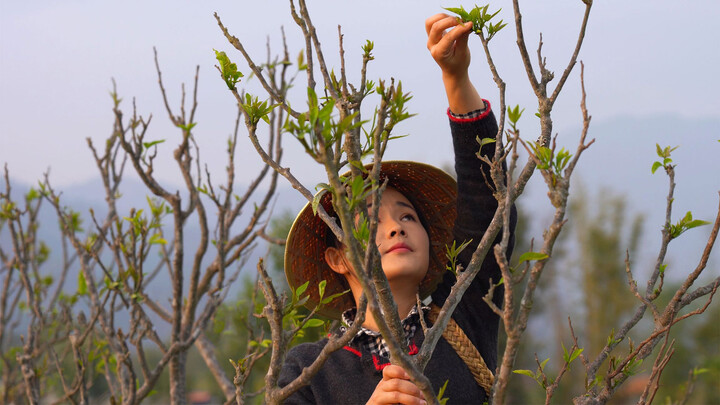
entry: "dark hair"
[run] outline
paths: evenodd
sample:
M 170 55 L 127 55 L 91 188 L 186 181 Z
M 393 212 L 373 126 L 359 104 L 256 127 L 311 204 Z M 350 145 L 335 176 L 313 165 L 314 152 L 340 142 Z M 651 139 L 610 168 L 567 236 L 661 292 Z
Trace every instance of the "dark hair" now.
M 325 229 L 325 243 L 327 247 L 343 248 L 343 244 L 338 240 L 336 236 L 330 228 L 326 224 Z M 338 226 L 340 226 L 340 222 L 339 217 L 334 210 L 332 212 L 328 212 Z

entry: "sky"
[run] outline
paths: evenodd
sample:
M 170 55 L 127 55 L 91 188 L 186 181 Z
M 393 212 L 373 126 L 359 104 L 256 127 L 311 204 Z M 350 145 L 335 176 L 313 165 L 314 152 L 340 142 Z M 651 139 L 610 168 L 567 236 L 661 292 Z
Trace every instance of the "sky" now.
M 167 140 L 159 146 L 157 177 L 170 190 L 181 181 L 171 156 L 181 133 L 168 120 L 159 90 L 152 52 L 155 47 L 172 109 L 179 110 L 182 83 L 190 93 L 197 65 L 199 69 L 198 110 L 194 135 L 200 147 L 201 160 L 219 184 L 225 179 L 226 143 L 235 125 L 236 104 L 215 68 L 214 49 L 225 51 L 247 76 L 249 70 L 218 28 L 213 13 L 217 12 L 232 34 L 240 39 L 256 61 L 265 61 L 267 40 L 275 56 L 281 48 L 280 27 L 284 27 L 291 55 L 297 55 L 302 46 L 300 31 L 291 18 L 287 1 L 227 0 L 199 1 L 141 1 L 37 0 L 30 2 L 0 0 L 0 164 L 6 165 L 14 181 L 34 185 L 47 170 L 55 187 L 70 189 L 99 178 L 86 138 L 101 146 L 113 130 L 111 91 L 115 81 L 125 116 L 136 113 L 153 119 L 146 140 Z M 675 1 L 665 0 L 596 0 L 579 60 L 584 61 L 588 110 L 593 117 L 589 137 L 598 137 L 595 145 L 586 151 L 578 169 L 586 191 L 630 196 L 632 212 L 647 215 L 645 251 L 657 252 L 667 183 L 663 176 L 649 174 L 655 143 L 683 146 L 675 153 L 679 167 L 675 219 L 691 209 L 697 218 L 712 220 L 717 212 L 720 164 L 715 157 L 720 146 L 720 82 L 717 71 L 720 60 L 720 3 L 716 0 Z M 385 158 L 416 160 L 446 167 L 453 160 L 445 112 L 447 106 L 439 69 L 427 53 L 424 20 L 447 7 L 475 5 L 468 1 L 367 0 L 361 1 L 309 0 L 310 11 L 329 64 L 338 69 L 338 24 L 343 30 L 349 80 L 358 81 L 362 46 L 367 39 L 375 43 L 375 60 L 370 65 L 367 77 L 402 80 L 404 89 L 414 95 L 407 109 L 418 115 L 396 127 L 396 134 L 410 134 L 391 144 Z M 581 0 L 522 1 L 525 36 L 534 63 L 540 32 L 548 66 L 559 78 L 574 48 L 583 11 Z M 508 105 L 518 104 L 527 110 L 519 125 L 525 139 L 536 140 L 538 129 L 532 113 L 537 107 L 516 47 L 510 0 L 500 0 L 490 5 L 509 25 L 491 41 L 493 57 L 506 84 Z M 574 70 L 554 108 L 553 122 L 560 146 L 575 150 L 581 123 L 579 65 Z M 288 136 L 283 162 L 310 189 L 323 180 L 321 172 Z M 499 98 L 478 39 L 471 37 L 471 78 L 483 97 L 495 104 Z M 711 227 L 706 227 L 689 233 L 670 254 L 682 269 L 693 269 Z M 262 163 L 247 139 L 242 138 L 236 155 L 238 183 L 248 183 Z M 542 179 L 537 174 L 528 188 L 530 197 L 521 202 L 531 215 L 545 219 L 552 208 L 544 198 Z M 249 79 L 240 86 L 264 98 L 255 80 Z M 301 97 L 305 91 L 300 80 L 295 89 Z M 720 261 L 717 248 L 710 266 Z M 643 262 L 653 263 L 651 253 L 646 253 Z M 709 276 L 717 277 L 717 266 Z
M 284 27 L 293 56 L 301 49 L 298 27 L 292 22 L 286 1 L 139 2 L 46 1 L 23 2 L 0 0 L 0 163 L 7 165 L 13 178 L 32 185 L 50 168 L 51 181 L 61 187 L 96 178 L 96 169 L 84 138 L 100 143 L 111 133 L 113 119 L 109 94 L 114 78 L 126 117 L 131 113 L 134 101 L 139 114 L 153 117 L 148 138 L 169 140 L 163 145 L 168 155 L 179 132 L 172 127 L 162 106 L 153 59 L 155 46 L 172 108 L 179 108 L 181 83 L 191 88 L 196 65 L 200 68 L 196 135 L 210 172 L 224 175 L 223 149 L 235 122 L 234 100 L 216 73 L 213 48 L 226 51 L 248 73 L 239 55 L 223 37 L 212 14 L 216 12 L 256 59 L 265 60 L 267 38 L 276 53 L 280 48 L 280 26 Z M 673 114 L 688 118 L 720 117 L 720 85 L 715 70 L 720 61 L 719 33 L 720 3 L 713 0 L 683 1 L 632 1 L 595 1 L 581 58 L 585 62 L 589 110 L 595 123 L 626 115 Z M 450 6 L 472 7 L 474 3 L 398 0 L 361 2 L 316 0 L 309 3 L 328 61 L 337 68 L 337 24 L 343 29 L 349 76 L 357 79 L 361 45 L 368 39 L 374 41 L 376 59 L 369 68 L 369 78 L 397 78 L 414 96 L 408 110 L 419 115 L 397 129 L 412 135 L 391 146 L 388 157 L 421 160 L 440 165 L 451 159 L 444 114 L 446 104 L 439 71 L 427 52 L 424 19 Z M 533 57 L 541 31 L 548 65 L 559 76 L 571 54 L 583 9 L 581 0 L 558 0 L 550 2 L 527 2 L 522 7 L 530 52 Z M 508 102 L 533 110 L 537 107 L 520 63 L 511 22 L 490 44 L 499 70 L 508 85 Z M 577 127 L 580 123 L 578 72 L 576 68 L 555 108 L 555 130 Z M 471 76 L 481 94 L 492 102 L 497 101 L 497 89 L 491 79 L 479 41 L 473 39 Z M 294 167 L 300 177 L 314 181 L 317 170 L 289 139 L 285 162 Z M 248 150 L 238 152 L 247 168 L 239 176 L 250 178 L 260 164 L 258 157 Z M 169 183 L 178 182 L 177 171 L 169 159 L 158 167 L 158 176 Z M 503 8 L 499 17 L 512 21 L 510 0 L 492 2 L 491 9 Z M 521 119 L 529 138 L 534 139 L 532 113 Z M 251 79 L 247 88 L 258 91 Z
M 115 81 L 126 118 L 134 111 L 145 117 L 152 115 L 147 141 L 166 139 L 159 147 L 157 178 L 171 188 L 181 182 L 171 155 L 181 133 L 169 122 L 159 90 L 152 52 L 155 47 L 172 109 L 179 111 L 182 83 L 190 93 L 197 65 L 199 74 L 197 126 L 194 131 L 203 163 L 218 182 L 225 178 L 226 142 L 233 129 L 236 115 L 235 102 L 215 68 L 214 49 L 225 51 L 244 73 L 250 73 L 241 56 L 224 38 L 212 14 L 216 11 L 232 34 L 240 39 L 256 61 L 265 61 L 268 40 L 274 56 L 280 52 L 282 26 L 293 57 L 303 47 L 300 31 L 291 18 L 287 1 L 152 1 L 97 2 L 82 0 L 21 2 L 0 0 L 0 164 L 6 165 L 13 180 L 33 185 L 49 169 L 51 182 L 59 189 L 87 182 L 99 177 L 85 138 L 100 146 L 112 131 L 113 118 L 110 94 Z M 618 193 L 641 192 L 635 208 L 656 211 L 655 224 L 664 211 L 660 203 L 646 201 L 648 195 L 659 201 L 667 188 L 661 178 L 648 179 L 656 141 L 684 145 L 678 152 L 691 171 L 684 174 L 691 185 L 678 192 L 682 203 L 702 202 L 703 219 L 711 220 L 716 211 L 720 167 L 710 150 L 720 147 L 718 131 L 707 135 L 720 119 L 720 83 L 716 71 L 720 61 L 719 1 L 713 0 L 686 1 L 595 1 L 580 58 L 584 62 L 588 110 L 593 117 L 590 132 L 628 121 L 626 130 L 601 138 L 586 153 L 588 165 L 583 168 L 591 190 L 609 171 Z M 470 1 L 346 1 L 314 0 L 308 5 L 328 62 L 338 70 L 338 25 L 342 26 L 349 80 L 358 81 L 362 44 L 373 40 L 375 60 L 369 65 L 368 78 L 397 79 L 414 95 L 407 108 L 417 115 L 396 128 L 396 134 L 410 134 L 390 145 L 385 159 L 410 159 L 445 167 L 453 159 L 445 113 L 447 106 L 439 70 L 427 52 L 424 20 L 447 7 L 473 7 Z M 580 0 L 521 2 L 526 40 L 534 63 L 540 32 L 548 67 L 559 77 L 573 51 L 584 7 Z M 527 110 L 519 124 L 525 139 L 535 140 L 538 129 L 532 113 L 537 107 L 516 47 L 510 0 L 493 1 L 490 10 L 502 9 L 498 16 L 511 23 L 491 41 L 492 56 L 507 86 L 508 105 L 518 104 Z M 581 123 L 579 65 L 574 70 L 554 108 L 553 122 L 559 145 L 574 151 Z M 303 154 L 295 140 L 286 138 L 284 163 L 311 191 L 324 174 Z M 498 97 L 479 40 L 471 37 L 471 78 L 483 97 L 496 104 Z M 252 179 L 262 163 L 247 139 L 241 139 L 236 156 L 239 183 Z M 664 127 L 660 118 L 695 123 L 706 129 L 703 137 Z M 249 79 L 239 85 L 262 97 L 256 80 Z M 295 90 L 304 95 L 301 75 Z M 643 176 L 628 172 L 642 166 Z

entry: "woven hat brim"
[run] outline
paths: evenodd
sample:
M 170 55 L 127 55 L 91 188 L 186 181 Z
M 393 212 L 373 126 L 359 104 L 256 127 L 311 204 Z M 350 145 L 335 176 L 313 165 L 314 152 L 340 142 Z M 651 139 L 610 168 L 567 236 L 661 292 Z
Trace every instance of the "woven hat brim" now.
M 430 241 L 430 262 L 428 272 L 419 287 L 420 297 L 425 298 L 434 290 L 446 269 L 446 245 L 452 241 L 452 231 L 456 217 L 457 184 L 454 178 L 442 170 L 433 166 L 421 163 L 408 161 L 388 161 L 381 164 L 381 178 L 387 178 L 390 185 L 408 198 L 424 219 Z M 309 285 L 305 293 L 310 295 L 305 307 L 315 308 L 320 301 L 318 286 L 322 280 L 326 280 L 325 297 L 348 290 L 347 282 L 342 276 L 334 272 L 325 262 L 326 236 L 330 230 L 320 217 L 313 213 L 312 204 L 308 202 L 297 216 L 288 235 L 285 252 L 285 272 L 289 285 L 294 289 L 308 281 Z M 318 312 L 322 315 L 334 319 L 339 319 L 343 311 L 356 305 L 353 296 L 349 292 L 323 306 Z M 330 195 L 326 195 L 320 202 L 328 213 L 334 213 Z M 370 169 L 374 165 L 370 164 L 365 168 Z

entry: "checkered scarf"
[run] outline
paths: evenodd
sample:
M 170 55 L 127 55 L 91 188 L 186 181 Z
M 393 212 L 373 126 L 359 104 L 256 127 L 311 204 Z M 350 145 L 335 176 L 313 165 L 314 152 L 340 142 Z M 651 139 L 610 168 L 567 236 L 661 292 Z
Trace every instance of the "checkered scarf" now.
M 385 340 L 379 332 L 373 331 L 362 326 L 351 342 L 368 349 L 371 354 L 387 358 L 389 357 L 389 349 Z M 417 305 L 410 312 L 407 317 L 400 321 L 404 331 L 405 345 L 409 346 L 414 335 L 417 329 L 421 327 L 420 316 Z M 357 308 L 352 308 L 345 311 L 342 315 L 342 323 L 344 325 L 340 327 L 340 333 L 345 333 L 349 326 L 353 324 L 357 312 Z M 428 307 L 422 307 L 423 314 L 430 309 Z

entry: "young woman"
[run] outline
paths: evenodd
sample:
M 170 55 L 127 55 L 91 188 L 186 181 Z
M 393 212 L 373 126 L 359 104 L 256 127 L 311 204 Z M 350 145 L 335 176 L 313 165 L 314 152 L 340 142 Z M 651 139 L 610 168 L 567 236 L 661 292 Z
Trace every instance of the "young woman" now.
M 459 243 L 473 240 L 457 259 L 464 269 L 495 212 L 497 204 L 485 179 L 490 179 L 489 168 L 476 157 L 479 147 L 476 138 L 496 137 L 497 124 L 489 103 L 480 97 L 468 77 L 470 54 L 467 44 L 472 24 L 459 25 L 455 17 L 439 14 L 426 20 L 427 44 L 433 58 L 440 66 L 449 104 L 448 112 L 455 155 L 457 182 L 439 169 L 416 162 L 382 162 L 382 177 L 388 179 L 389 187 L 382 195 L 376 239 L 382 265 L 398 308 L 410 354 L 416 354 L 424 339 L 419 317 L 429 318 L 427 308 L 416 308 L 416 294 L 431 296 L 433 304 L 442 306 L 456 280 L 454 273 L 446 271 L 445 246 L 455 240 Z M 344 348 L 333 353 L 313 380 L 287 399 L 286 403 L 320 403 L 425 404 L 424 397 L 403 369 L 389 363 L 387 347 L 372 316 L 368 314 L 361 330 Z M 325 296 L 349 289 L 352 293 L 334 301 L 324 310 L 326 315 L 342 319 L 348 326 L 354 321 L 355 309 L 362 290 L 340 244 L 336 241 L 325 224 L 313 214 L 309 203 L 299 215 L 290 232 L 286 248 L 285 268 L 290 285 L 295 287 L 310 280 L 310 293 L 321 279 L 328 281 Z M 500 281 L 500 270 L 490 254 L 485 260 L 482 269 L 451 316 L 479 353 L 489 370 L 496 370 L 498 318 L 483 300 L 489 288 L 489 280 Z M 452 403 L 483 403 L 487 398 L 486 389 L 479 385 L 468 367 L 448 341 L 441 337 L 425 370 L 436 391 L 447 382 L 445 397 Z M 316 343 L 299 345 L 289 351 L 279 381 L 281 386 L 288 384 L 315 360 L 328 340 L 324 339 Z M 482 155 L 493 156 L 495 146 L 491 143 L 481 148 Z M 320 299 L 314 292 L 308 303 L 313 306 Z M 495 302 L 501 306 L 502 292 L 495 292 Z

